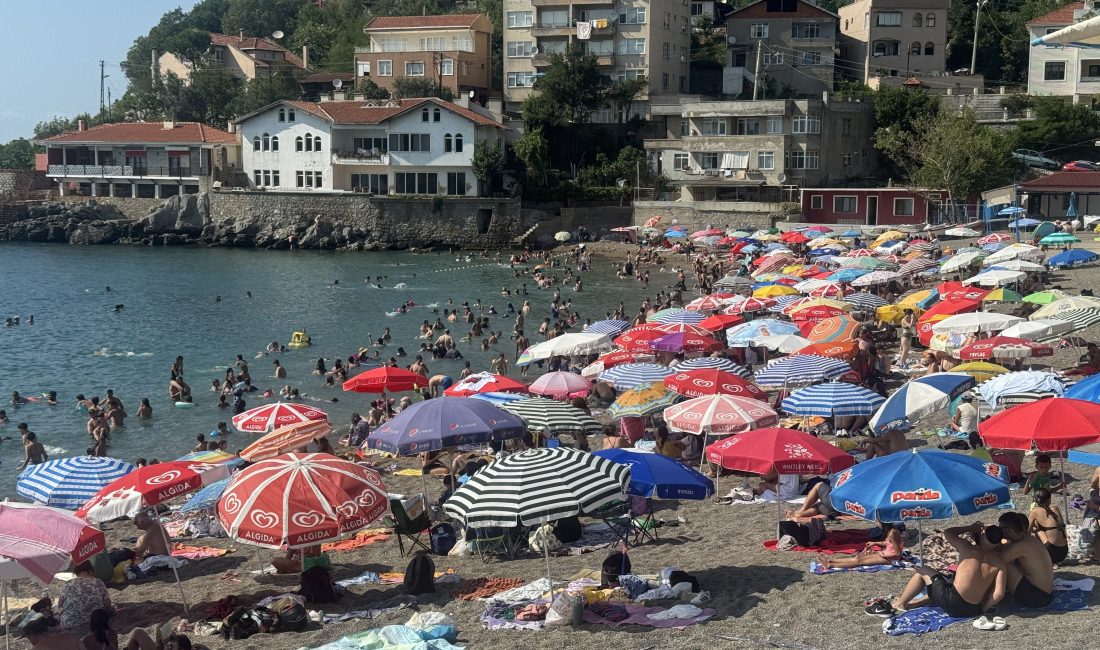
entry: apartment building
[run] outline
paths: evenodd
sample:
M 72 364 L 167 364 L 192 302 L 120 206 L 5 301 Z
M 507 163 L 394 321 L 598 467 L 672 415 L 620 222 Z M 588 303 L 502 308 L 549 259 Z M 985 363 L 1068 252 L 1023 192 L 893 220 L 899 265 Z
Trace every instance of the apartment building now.
M 255 79 L 268 77 L 282 65 L 290 66 L 302 71 L 308 70 L 308 48 L 303 48 L 303 56 L 299 57 L 274 40 L 266 37 L 247 37 L 242 33 L 237 35 L 214 33 L 210 35 L 211 41 L 210 54 L 214 61 L 221 65 L 228 75 L 248 81 Z M 184 81 L 189 81 L 192 64 L 167 51 L 158 58 L 159 71 L 162 76 L 171 72 Z
M 1028 94 L 1071 97 L 1076 104 L 1082 97 L 1087 99 L 1100 93 L 1100 52 L 1093 48 L 1054 46 L 1029 47 Z M 1030 39 L 1035 39 L 1078 22 L 1087 14 L 1092 14 L 1097 10 L 1092 2 L 1075 2 L 1038 17 L 1027 23 Z
M 355 81 L 368 77 L 378 85 L 392 92 L 396 80 L 405 77 L 430 79 L 451 90 L 454 97 L 472 91 L 479 93 L 489 90 L 493 62 L 491 58 L 491 41 L 493 26 L 488 17 L 482 14 L 453 14 L 455 15 L 374 17 L 362 30 L 370 39 L 370 45 L 355 49 Z
M 606 76 L 615 81 L 645 77 L 650 83 L 631 112 L 648 116 L 647 101 L 652 96 L 674 96 L 688 91 L 693 3 L 682 0 L 503 0 L 504 20 L 504 58 L 503 67 L 505 109 L 510 112 L 518 112 L 539 75 L 549 64 L 552 55 L 572 47 L 596 57 L 597 64 Z M 618 121 L 610 108 L 593 115 L 594 121 L 607 122 Z
M 951 0 L 858 0 L 838 10 L 841 32 L 839 66 L 846 77 L 877 87 L 877 78 L 898 77 L 940 76 L 946 72 L 947 16 Z
M 723 94 L 737 96 L 745 90 L 755 84 L 756 48 L 762 48 L 760 59 L 761 91 L 773 79 L 776 91 L 790 90 L 801 95 L 832 91 L 834 78 L 834 53 L 836 45 L 838 16 L 804 0 L 759 0 L 732 12 L 726 18 L 726 28 L 729 41 L 727 65 L 723 71 Z
M 700 101 L 688 98 L 681 104 L 679 116 L 663 118 L 664 138 L 644 140 L 652 172 L 666 178 L 679 192 L 681 201 L 778 201 L 784 189 L 846 184 L 849 180 L 874 173 L 873 112 L 870 102 L 822 100 Z

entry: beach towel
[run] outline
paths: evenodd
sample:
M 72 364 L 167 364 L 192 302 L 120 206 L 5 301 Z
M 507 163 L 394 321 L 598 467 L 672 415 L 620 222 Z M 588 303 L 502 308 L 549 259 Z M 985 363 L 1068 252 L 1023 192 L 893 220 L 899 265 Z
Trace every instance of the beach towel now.
M 386 614 L 418 604 L 416 596 L 401 595 L 381 602 L 369 609 L 349 611 L 341 613 L 325 613 L 322 618 L 322 624 L 329 624 L 361 619 L 370 620 Z
M 523 579 L 515 578 L 479 578 L 462 580 L 450 594 L 456 598 L 469 601 L 491 597 L 501 592 L 521 586 L 527 582 Z
M 752 501 L 734 498 L 730 505 L 759 504 L 764 504 L 766 503 L 775 504 L 774 494 L 769 491 L 763 496 L 756 496 Z M 784 501 L 786 503 L 794 505 L 799 505 L 803 504 L 805 500 L 805 496 L 802 496 Z
M 343 551 L 352 550 L 360 548 L 389 539 L 391 535 L 388 529 L 369 529 L 359 532 L 353 537 L 343 540 L 322 544 L 322 552 Z
M 401 469 L 393 472 L 393 476 L 417 477 L 422 475 L 422 469 Z
M 869 539 L 867 530 L 835 530 L 828 532 L 824 541 L 819 546 L 807 547 L 796 546 L 788 550 L 803 552 L 810 552 L 822 554 L 855 554 L 862 551 Z M 764 542 L 765 549 L 777 550 L 778 540 L 769 540 Z
M 550 583 L 548 578 L 541 578 L 526 584 L 500 592 L 494 595 L 491 599 L 493 601 L 508 604 L 525 603 L 541 598 L 549 592 L 550 588 Z
M 183 558 L 189 560 L 196 560 L 214 557 L 220 557 L 232 552 L 233 549 L 228 549 L 203 546 L 192 546 L 179 543 L 177 543 L 172 546 L 171 556 L 175 558 Z
M 374 584 L 382 582 L 381 576 L 377 573 L 372 571 L 366 571 L 363 573 L 354 577 L 341 580 L 335 582 L 336 586 L 345 590 L 349 587 L 367 584 Z
M 532 601 L 527 601 L 516 603 L 505 603 L 492 600 L 480 617 L 483 626 L 490 630 L 506 629 L 529 630 L 541 630 L 545 625 L 545 620 L 524 620 L 516 618 L 518 613 L 533 604 L 547 605 L 546 600 Z
M 1089 605 L 1091 594 L 1095 581 L 1091 579 L 1069 580 L 1056 578 L 1054 582 L 1053 599 L 1048 606 L 1041 608 L 1029 608 L 1014 602 L 1010 609 L 1014 612 L 1039 611 L 1078 611 L 1090 609 Z
M 367 630 L 350 636 L 346 636 L 317 648 L 316 650 L 362 650 L 366 648 L 393 650 L 462 650 L 462 646 L 456 646 L 441 638 L 429 638 L 430 630 L 418 630 L 405 625 L 390 625 L 380 628 Z
M 952 625 L 970 620 L 973 617 L 963 617 L 959 618 L 948 616 L 943 609 L 937 606 L 927 606 L 905 611 L 882 622 L 882 632 L 892 636 L 899 636 L 907 634 L 920 635 L 939 630 Z
M 907 552 L 902 555 L 902 559 L 887 565 L 876 565 L 847 568 L 842 568 L 836 567 L 829 569 L 825 569 L 823 565 L 816 561 L 810 561 L 810 571 L 815 574 L 820 575 L 849 572 L 871 573 L 896 570 L 906 568 L 913 568 L 919 564 L 919 560 Z
M 715 609 L 702 609 L 698 615 L 682 618 L 666 617 L 670 612 L 674 614 L 679 613 L 674 608 L 662 607 L 648 607 L 631 603 L 598 603 L 590 607 L 586 608 L 584 614 L 584 622 L 619 627 L 625 625 L 638 625 L 659 628 L 683 629 L 691 625 L 707 620 L 715 615 Z M 656 614 L 659 618 L 650 618 Z

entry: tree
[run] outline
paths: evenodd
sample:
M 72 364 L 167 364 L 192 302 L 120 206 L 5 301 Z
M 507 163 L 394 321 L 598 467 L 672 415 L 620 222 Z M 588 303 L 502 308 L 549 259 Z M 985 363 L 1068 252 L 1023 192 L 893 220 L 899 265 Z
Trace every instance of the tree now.
M 223 128 L 234 115 L 233 106 L 244 87 L 243 81 L 228 74 L 222 65 L 204 57 L 193 67 L 190 78 L 190 83 L 183 89 L 184 97 L 182 104 L 180 119 L 202 122 Z
M 234 101 L 231 110 L 233 114 L 238 116 L 248 114 L 276 101 L 298 99 L 301 92 L 300 87 L 294 75 L 292 66 L 288 64 L 274 67 L 270 76 L 258 78 L 249 81 L 244 87 L 244 92 L 238 95 Z
M 625 122 L 630 108 L 637 97 L 648 88 L 649 81 L 645 76 L 614 83 L 606 89 L 604 95 L 609 105 L 616 111 L 617 119 L 620 124 Z
M 429 78 L 402 77 L 394 80 L 394 89 L 391 95 L 395 98 L 401 99 L 425 97 L 436 97 L 445 101 L 454 101 L 453 91 Z
M 223 29 L 226 33 L 235 34 L 243 31 L 245 36 L 267 37 L 279 30 L 290 35 L 295 29 L 297 16 L 304 3 L 299 0 L 230 0 L 228 8 L 222 18 Z
M 364 77 L 357 85 L 355 89 L 355 94 L 361 95 L 366 99 L 388 99 L 391 93 L 386 89 L 379 86 L 369 77 Z
M 187 28 L 166 39 L 164 46 L 166 51 L 175 54 L 182 60 L 193 64 L 210 50 L 211 40 L 209 32 L 195 28 Z
M 577 177 L 577 182 L 583 186 L 592 187 L 608 187 L 616 185 L 620 180 L 625 180 L 631 185 L 639 176 L 648 172 L 645 153 L 637 148 L 627 146 L 620 150 L 617 157 L 612 161 L 605 153 L 598 153 L 596 157 L 596 164 L 584 168 L 579 171 Z
M 476 146 L 472 158 L 471 165 L 473 173 L 480 185 L 480 194 L 491 193 L 495 188 L 495 181 L 503 169 L 504 160 L 501 146 L 499 141 L 492 143 L 482 139 Z
M 913 124 L 922 117 L 938 113 L 940 108 L 940 100 L 937 96 L 904 87 L 883 86 L 874 94 L 874 108 L 875 124 L 877 129 L 896 129 L 904 131 L 911 130 Z
M 527 178 L 535 178 L 545 186 L 549 184 L 550 156 L 549 144 L 543 132 L 542 127 L 526 128 L 522 137 L 515 141 L 512 146 L 515 153 L 527 168 Z
M 875 145 L 907 172 L 911 182 L 917 186 L 947 192 L 949 205 L 953 207 L 956 201 L 964 201 L 983 189 L 1007 182 L 1011 177 L 1011 140 L 1006 135 L 978 123 L 972 110 L 967 109 L 960 115 L 934 113 L 922 115 L 913 122 L 910 129 L 885 128 L 877 130 L 875 137 Z
M 25 169 L 32 168 L 34 164 L 35 147 L 30 141 L 24 138 L 21 138 L 12 140 L 5 144 L 0 145 L 0 169 Z
M 524 123 L 528 125 L 575 126 L 588 123 L 591 113 L 605 103 L 604 89 L 607 83 L 597 66 L 595 56 L 583 55 L 577 48 L 568 48 L 565 53 L 550 54 L 549 64 L 543 76 L 536 81 L 533 93 L 524 101 L 523 108 Z
M 1036 97 L 1032 99 L 1036 120 L 1022 123 L 1017 131 L 1017 140 L 1020 147 L 1038 150 L 1058 149 L 1060 154 L 1067 156 L 1085 155 L 1095 150 L 1093 143 L 1100 137 L 1100 117 L 1085 104 L 1073 104 L 1058 97 Z

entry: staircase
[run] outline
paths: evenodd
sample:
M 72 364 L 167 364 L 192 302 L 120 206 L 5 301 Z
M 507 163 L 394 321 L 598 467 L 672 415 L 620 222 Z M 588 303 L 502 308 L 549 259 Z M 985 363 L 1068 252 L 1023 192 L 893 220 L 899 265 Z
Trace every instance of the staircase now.
M 522 247 L 528 238 L 542 225 L 541 222 L 533 225 L 520 235 L 514 238 L 512 241 L 513 246 L 518 247 Z

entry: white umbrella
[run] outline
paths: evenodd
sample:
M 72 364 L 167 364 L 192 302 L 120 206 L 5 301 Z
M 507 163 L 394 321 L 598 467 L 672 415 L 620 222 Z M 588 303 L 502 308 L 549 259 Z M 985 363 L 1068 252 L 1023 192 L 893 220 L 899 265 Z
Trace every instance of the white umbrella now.
M 981 233 L 972 229 L 964 227 L 948 228 L 944 233 L 945 235 L 955 237 L 976 237 L 982 234 Z
M 1030 315 L 1029 319 L 1034 320 L 1056 318 L 1059 313 L 1076 309 L 1095 309 L 1100 308 L 1100 298 L 1085 296 L 1071 296 L 1054 301 Z
M 758 338 L 755 342 L 757 346 L 766 348 L 770 350 L 786 354 L 794 353 L 814 343 L 811 340 L 794 334 L 783 334 Z
M 1025 273 L 1020 271 L 1002 270 L 990 270 L 963 280 L 963 284 L 977 284 L 983 286 L 1001 286 L 1017 282 L 1025 277 Z
M 958 254 L 950 258 L 941 265 L 941 272 L 948 273 L 960 270 L 969 266 L 979 259 L 985 254 L 982 252 L 973 251 L 970 252 Z
M 852 283 L 853 286 L 868 286 L 878 284 L 883 284 L 900 277 L 898 273 L 891 271 L 874 271 L 855 279 Z
M 1043 265 L 1019 259 L 1015 259 L 994 264 L 999 269 L 1014 271 L 1019 271 L 1027 273 L 1034 272 L 1040 272 L 1046 269 Z
M 932 331 L 936 333 L 950 334 L 999 331 L 1024 321 L 1024 319 L 1013 316 L 988 312 L 972 312 L 952 316 L 932 324 Z
M 1033 341 L 1037 341 L 1055 337 L 1073 331 L 1073 324 L 1066 321 L 1054 319 L 1040 319 L 1021 322 L 1002 331 L 1000 335 Z
M 990 265 L 1015 259 L 1022 259 L 1034 261 L 1043 257 L 1043 252 L 1037 247 L 1028 244 L 1020 243 L 1014 243 L 986 257 L 983 264 Z
M 610 339 L 606 335 L 582 332 L 565 334 L 529 347 L 521 355 L 516 365 L 524 365 L 531 362 L 550 358 L 556 356 L 571 356 L 605 352 L 610 350 L 614 347 Z
M 1035 46 L 1046 45 L 1050 46 L 1057 45 L 1064 45 L 1074 47 L 1093 47 L 1100 46 L 1100 17 L 1092 17 L 1039 37 L 1032 40 L 1031 45 Z

